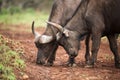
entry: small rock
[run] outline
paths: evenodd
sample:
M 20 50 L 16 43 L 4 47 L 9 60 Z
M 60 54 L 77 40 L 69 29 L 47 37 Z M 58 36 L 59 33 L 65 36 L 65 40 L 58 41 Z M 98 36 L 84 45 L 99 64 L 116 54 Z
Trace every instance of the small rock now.
M 24 74 L 22 78 L 24 80 L 28 80 L 29 78 L 29 76 L 25 74 Z

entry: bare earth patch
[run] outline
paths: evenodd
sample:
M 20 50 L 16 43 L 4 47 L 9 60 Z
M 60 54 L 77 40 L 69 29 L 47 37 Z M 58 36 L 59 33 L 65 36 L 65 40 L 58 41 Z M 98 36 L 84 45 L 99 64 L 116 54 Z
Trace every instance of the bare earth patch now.
M 2 34 L 6 37 L 17 41 L 20 41 L 24 47 L 25 51 L 24 57 L 23 58 L 25 61 L 27 66 L 26 67 L 25 71 L 26 75 L 30 78 L 27 80 L 120 80 L 120 69 L 116 69 L 114 66 L 114 62 L 113 55 L 109 48 L 109 44 L 108 41 L 104 40 L 102 40 L 100 48 L 98 55 L 98 59 L 96 63 L 94 68 L 84 68 L 85 62 L 84 56 L 85 54 L 85 48 L 84 41 L 81 42 L 81 51 L 80 49 L 79 54 L 76 59 L 77 66 L 75 67 L 69 67 L 65 66 L 65 62 L 67 61 L 68 57 L 68 56 L 65 51 L 62 47 L 59 47 L 57 51 L 56 59 L 53 66 L 51 67 L 47 67 L 39 65 L 36 64 L 36 56 L 37 50 L 34 44 L 34 38 L 31 32 L 26 32 L 27 29 L 28 30 L 32 29 L 24 25 L 20 25 L 18 26 L 11 26 L 17 29 L 13 31 L 12 31 L 8 29 L 7 30 L 3 29 L 1 30 L 0 28 L 0 34 Z M 40 28 L 39 31 L 40 33 L 44 32 L 45 29 L 44 28 Z M 120 52 L 120 38 L 118 41 L 119 49 Z M 20 77 L 19 73 L 17 76 L 17 79 L 20 80 L 21 80 Z M 2 24 L 1 26 L 3 26 Z M 25 28 L 26 30 L 24 30 Z

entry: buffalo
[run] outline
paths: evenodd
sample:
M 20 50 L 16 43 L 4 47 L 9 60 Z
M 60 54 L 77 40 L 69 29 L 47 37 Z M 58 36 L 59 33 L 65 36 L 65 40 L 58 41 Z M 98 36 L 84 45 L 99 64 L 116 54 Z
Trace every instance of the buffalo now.
M 35 37 L 35 44 L 38 50 L 36 62 L 37 64 L 46 65 L 50 66 L 53 65 L 53 61 L 55 60 L 55 54 L 58 47 L 58 43 L 57 41 L 56 34 L 59 32 L 58 29 L 54 28 L 52 25 L 48 24 L 46 30 L 42 35 L 35 31 L 34 30 L 34 23 L 33 21 L 32 27 L 32 31 Z M 61 25 L 64 26 L 68 23 L 66 22 L 69 22 L 76 12 L 81 2 L 81 0 L 74 0 L 76 1 L 72 0 L 54 0 L 54 1 L 50 15 L 49 20 L 50 21 Z M 67 61 L 70 62 L 70 59 Z
M 91 56 L 88 55 L 87 57 L 88 59 L 86 62 L 87 65 L 91 67 L 92 66 L 93 66 L 97 59 L 97 55 L 100 45 L 102 35 L 103 36 L 107 36 L 108 39 L 110 44 L 110 48 L 114 55 L 115 65 L 116 68 L 120 68 L 120 57 L 118 53 L 118 50 L 116 38 L 116 34 L 119 34 L 120 32 L 120 9 L 119 11 L 120 5 L 120 0 L 82 0 L 78 9 L 76 13 L 67 24 L 63 27 L 61 26 L 64 26 L 57 23 L 50 21 L 49 20 L 48 24 L 52 25 L 58 29 L 60 31 L 57 34 L 57 40 L 59 44 L 63 46 L 70 56 L 70 58 L 74 60 L 75 57 L 77 56 L 80 45 L 79 43 L 81 38 L 87 35 L 91 36 L 92 40 L 92 52 Z

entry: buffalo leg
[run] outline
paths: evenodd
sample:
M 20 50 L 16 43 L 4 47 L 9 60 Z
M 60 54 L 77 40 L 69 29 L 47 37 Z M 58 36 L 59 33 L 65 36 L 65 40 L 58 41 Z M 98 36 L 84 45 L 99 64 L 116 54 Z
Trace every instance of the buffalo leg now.
M 86 47 L 86 51 L 85 56 L 86 63 L 89 63 L 90 57 L 90 53 L 89 52 L 90 50 L 89 45 L 90 39 L 90 35 L 91 34 L 87 35 L 85 42 Z
M 92 36 L 92 52 L 91 50 L 92 53 L 90 61 L 86 64 L 88 65 L 86 66 L 93 67 L 95 62 L 96 62 L 97 58 L 97 54 L 100 46 L 101 37 L 101 33 L 100 35 L 96 35 L 96 34 Z
M 114 56 L 115 64 L 116 68 L 120 68 L 120 57 L 118 53 L 118 48 L 117 44 L 116 35 L 109 35 L 108 37 L 107 35 L 109 42 L 111 51 L 113 52 Z
M 55 61 L 56 51 L 58 47 L 58 45 L 56 43 L 53 47 L 53 50 L 49 56 L 46 64 L 44 65 L 48 66 L 52 66 L 54 61 Z
M 76 66 L 75 59 L 75 57 L 71 58 L 70 55 L 67 63 L 67 64 L 69 67 Z

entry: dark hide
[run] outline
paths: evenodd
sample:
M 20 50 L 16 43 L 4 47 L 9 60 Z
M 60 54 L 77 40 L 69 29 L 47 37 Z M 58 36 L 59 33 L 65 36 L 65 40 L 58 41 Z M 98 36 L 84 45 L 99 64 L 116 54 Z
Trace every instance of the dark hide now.
M 51 21 L 59 24 L 63 26 L 65 26 L 69 20 L 73 17 L 74 13 L 76 12 L 79 5 L 81 1 L 82 0 L 74 0 L 76 1 L 72 0 L 54 0 L 54 1 L 51 12 L 49 19 L 49 21 Z M 36 47 L 38 48 L 37 59 L 36 63 L 39 64 L 52 65 L 54 60 L 55 60 L 55 54 L 58 47 L 58 45 L 56 39 L 56 34 L 58 31 L 57 29 L 48 24 L 46 30 L 42 35 L 48 35 L 53 36 L 53 40 L 51 42 L 42 44 L 42 43 L 39 42 L 40 38 L 39 40 L 40 37 L 35 40 Z
M 86 63 L 89 63 L 90 57 L 90 45 L 89 47 L 90 42 L 89 44 L 91 38 L 89 33 L 86 37 L 85 43 L 86 47 L 85 57 Z M 113 42 L 111 43 L 117 43 L 117 40 L 119 35 L 117 33 L 114 38 L 115 38 Z M 109 38 L 108 37 L 110 36 L 107 36 L 108 40 Z M 116 51 L 117 53 L 117 48 Z M 90 66 L 85 66 L 88 67 Z M 115 44 L 115 46 L 116 46 L 116 45 Z M 111 45 L 111 47 L 112 47 L 112 46 Z
M 87 65 L 92 66 L 93 66 L 97 59 L 97 55 L 100 45 L 102 35 L 103 36 L 107 36 L 108 39 L 110 44 L 110 48 L 114 55 L 115 62 L 115 66 L 118 68 L 120 68 L 120 61 L 117 47 L 117 43 L 116 39 L 115 34 L 119 34 L 120 32 L 120 0 L 82 0 L 81 4 L 78 10 L 75 15 L 64 28 L 65 29 L 67 30 L 67 37 L 64 33 L 59 40 L 59 43 L 64 47 L 71 57 L 72 58 L 77 56 L 78 52 L 80 45 L 79 47 L 79 42 L 82 37 L 89 34 L 92 38 L 92 54 L 90 58 L 87 62 Z

